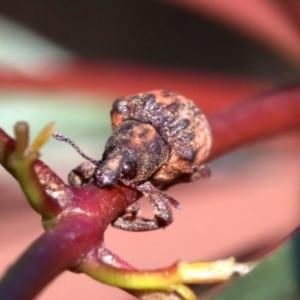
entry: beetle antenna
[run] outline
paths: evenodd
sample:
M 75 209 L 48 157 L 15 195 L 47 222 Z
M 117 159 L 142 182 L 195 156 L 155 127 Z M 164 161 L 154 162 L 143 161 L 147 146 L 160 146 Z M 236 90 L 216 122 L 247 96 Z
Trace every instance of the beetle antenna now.
M 71 139 L 65 136 L 60 133 L 55 133 L 57 132 L 53 133 L 52 134 L 52 135 L 55 139 L 59 141 L 63 141 L 69 144 L 84 158 L 96 165 L 100 164 L 99 163 L 98 161 L 91 158 L 84 153 Z

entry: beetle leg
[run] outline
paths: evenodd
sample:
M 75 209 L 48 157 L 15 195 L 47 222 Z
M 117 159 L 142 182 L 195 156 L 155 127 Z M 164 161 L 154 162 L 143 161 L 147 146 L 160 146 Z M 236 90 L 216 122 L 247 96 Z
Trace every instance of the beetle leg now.
M 122 215 L 121 215 L 124 220 L 133 221 L 138 218 L 137 216 L 139 215 L 141 211 L 140 206 L 141 205 L 137 202 L 135 202 L 135 203 L 131 205 L 127 208 L 126 209 Z
M 171 181 L 171 185 L 178 184 L 176 183 L 193 182 L 201 179 L 205 179 L 211 176 L 211 171 L 208 165 L 204 164 L 201 164 L 193 173 L 189 174 L 185 174 L 179 177 L 172 182 Z
M 126 217 L 126 212 L 115 220 L 112 224 L 113 227 L 129 231 L 148 231 L 166 227 L 173 221 L 173 217 L 168 198 L 164 197 L 164 193 L 151 193 L 156 190 L 149 181 L 135 187 L 140 190 L 144 195 L 149 203 L 152 207 L 154 212 L 154 219 L 148 219 L 139 217 L 135 217 L 134 219 Z
M 203 164 L 199 166 L 194 173 L 190 174 L 184 174 L 167 184 L 165 185 L 159 186 L 160 191 L 161 190 L 165 190 L 169 188 L 174 185 L 181 184 L 179 183 L 184 183 L 193 182 L 198 180 L 203 179 L 210 177 L 211 173 L 211 171 L 208 165 L 204 164 Z
M 169 197 L 163 193 L 155 194 L 157 193 L 149 193 L 146 191 L 157 191 L 155 187 L 149 182 L 150 181 L 144 183 L 137 187 L 141 190 L 145 196 L 149 204 L 151 205 L 154 212 L 155 218 L 156 223 L 157 221 L 158 228 L 165 227 L 169 225 L 173 220 L 172 210 L 171 209 L 169 203 Z M 178 203 L 179 207 L 177 208 L 180 208 L 180 204 Z
M 84 162 L 72 170 L 68 175 L 68 181 L 71 186 L 81 186 L 89 182 L 93 179 L 93 175 L 95 170 L 97 166 L 93 163 L 89 161 L 86 161 Z

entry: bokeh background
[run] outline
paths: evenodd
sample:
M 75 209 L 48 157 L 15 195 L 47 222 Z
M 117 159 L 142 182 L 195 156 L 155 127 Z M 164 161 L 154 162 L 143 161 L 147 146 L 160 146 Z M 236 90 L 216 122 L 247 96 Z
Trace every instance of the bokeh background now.
M 175 90 L 196 101 L 205 113 L 210 114 L 272 87 L 300 81 L 300 7 L 297 1 L 252 1 L 247 4 L 232 0 L 157 1 L 119 0 L 93 1 L 34 1 L 28 2 L 12 0 L 0 2 L 0 126 L 12 134 L 13 124 L 19 120 L 29 121 L 34 136 L 47 122 L 55 121 L 59 130 L 76 141 L 88 155 L 100 159 L 104 144 L 111 132 L 109 113 L 111 102 L 119 96 L 158 88 Z M 168 265 L 179 259 L 192 261 L 247 254 L 274 244 L 289 234 L 298 224 L 300 162 L 298 150 L 300 142 L 299 134 L 295 132 L 245 147 L 210 163 L 213 175 L 210 180 L 173 187 L 169 193 L 183 204 L 183 210 L 174 212 L 176 222 L 164 230 L 146 233 L 128 233 L 109 228 L 106 237 L 106 245 L 137 268 L 154 268 Z M 0 174 L 0 275 L 42 231 L 39 217 L 30 208 L 16 183 L 2 168 Z M 132 299 L 125 292 L 100 284 L 85 276 L 65 272 L 44 290 L 38 299 Z M 70 169 L 83 161 L 71 147 L 51 140 L 43 149 L 42 159 L 65 179 Z M 150 216 L 151 212 L 147 204 L 143 202 L 143 214 Z

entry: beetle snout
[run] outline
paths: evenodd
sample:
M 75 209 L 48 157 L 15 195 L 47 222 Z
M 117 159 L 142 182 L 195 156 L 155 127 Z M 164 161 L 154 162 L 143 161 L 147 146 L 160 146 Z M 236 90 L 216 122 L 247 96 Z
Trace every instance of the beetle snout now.
M 116 184 L 116 179 L 114 178 L 112 178 L 106 174 L 95 172 L 94 177 L 94 181 L 96 186 L 102 188 L 111 188 L 115 186 Z

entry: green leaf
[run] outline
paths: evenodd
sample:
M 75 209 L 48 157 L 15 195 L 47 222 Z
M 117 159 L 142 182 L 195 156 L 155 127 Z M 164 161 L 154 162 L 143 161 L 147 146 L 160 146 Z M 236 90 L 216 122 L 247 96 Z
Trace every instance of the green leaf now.
M 261 263 L 251 272 L 247 275 L 235 281 L 228 286 L 228 288 L 216 296 L 211 299 L 214 300 L 266 300 L 293 300 L 300 299 L 300 237 L 300 233 L 298 230 L 290 240 L 289 240 L 277 251 L 272 255 Z

